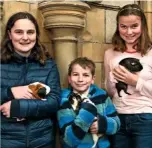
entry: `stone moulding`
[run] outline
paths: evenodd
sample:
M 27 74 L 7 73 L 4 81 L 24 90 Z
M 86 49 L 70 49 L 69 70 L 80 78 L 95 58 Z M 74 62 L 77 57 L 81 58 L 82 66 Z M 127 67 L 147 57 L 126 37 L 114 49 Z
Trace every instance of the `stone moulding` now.
M 67 1 L 61 2 L 55 2 L 43 1 L 38 3 L 38 7 L 41 11 L 43 15 L 44 19 L 44 27 L 47 29 L 62 27 L 82 28 L 86 27 L 85 26 L 85 19 L 86 11 L 90 9 L 89 5 L 85 4 L 87 3 L 79 2 L 65 2 Z

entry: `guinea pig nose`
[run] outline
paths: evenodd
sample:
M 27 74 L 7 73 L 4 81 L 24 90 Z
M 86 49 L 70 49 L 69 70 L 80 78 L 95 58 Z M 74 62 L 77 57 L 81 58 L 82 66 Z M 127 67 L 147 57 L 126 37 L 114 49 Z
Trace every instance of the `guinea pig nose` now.
M 44 87 L 45 88 L 40 88 L 38 91 L 38 93 L 39 97 L 43 97 L 41 98 L 45 97 L 46 93 L 46 88 Z

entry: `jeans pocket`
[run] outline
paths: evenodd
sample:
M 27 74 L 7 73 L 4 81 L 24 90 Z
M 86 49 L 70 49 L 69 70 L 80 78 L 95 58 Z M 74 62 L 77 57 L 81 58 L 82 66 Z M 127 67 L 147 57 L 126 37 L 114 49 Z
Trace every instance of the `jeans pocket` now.
M 138 114 L 138 118 L 143 121 L 148 121 L 146 120 L 151 121 L 152 121 L 152 113 L 144 113 L 142 114 Z

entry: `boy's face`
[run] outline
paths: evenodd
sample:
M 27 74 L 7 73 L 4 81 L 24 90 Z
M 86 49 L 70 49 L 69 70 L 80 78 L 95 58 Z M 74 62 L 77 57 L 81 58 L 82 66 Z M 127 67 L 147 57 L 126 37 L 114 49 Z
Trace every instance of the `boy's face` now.
M 92 75 L 91 71 L 87 66 L 86 69 L 82 68 L 80 65 L 76 64 L 73 67 L 72 71 L 70 76 L 68 76 L 69 83 L 70 83 L 74 91 L 75 91 L 79 93 L 84 93 L 89 90 L 90 85 L 94 83 L 95 76 Z

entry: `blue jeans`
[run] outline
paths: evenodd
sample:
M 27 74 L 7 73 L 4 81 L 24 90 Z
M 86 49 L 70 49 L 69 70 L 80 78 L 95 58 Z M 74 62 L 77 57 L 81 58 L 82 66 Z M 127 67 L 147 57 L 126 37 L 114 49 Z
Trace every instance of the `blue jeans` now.
M 112 145 L 111 143 L 112 148 L 152 148 L 152 114 L 150 113 L 145 113 L 141 114 L 120 114 L 119 117 L 121 122 L 121 126 L 119 131 L 113 136 L 112 137 Z

